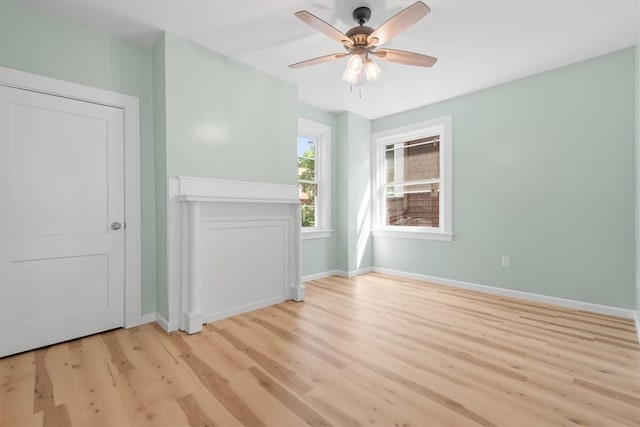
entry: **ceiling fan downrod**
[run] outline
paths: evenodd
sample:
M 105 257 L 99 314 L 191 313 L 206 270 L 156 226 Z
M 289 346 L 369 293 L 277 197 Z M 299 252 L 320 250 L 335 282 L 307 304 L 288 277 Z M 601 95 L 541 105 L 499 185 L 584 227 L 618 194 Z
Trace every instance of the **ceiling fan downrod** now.
M 361 26 L 368 22 L 371 16 L 371 9 L 365 6 L 362 6 L 357 8 L 353 10 L 352 16 L 356 23 L 357 23 Z

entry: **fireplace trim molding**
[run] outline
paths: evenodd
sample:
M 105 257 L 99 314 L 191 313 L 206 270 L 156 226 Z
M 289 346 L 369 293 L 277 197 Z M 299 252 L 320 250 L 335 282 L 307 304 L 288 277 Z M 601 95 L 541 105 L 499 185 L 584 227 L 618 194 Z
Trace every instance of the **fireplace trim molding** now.
M 276 184 L 177 176 L 169 179 L 168 234 L 167 260 L 168 302 L 167 330 L 181 329 L 191 334 L 201 331 L 203 323 L 220 318 L 215 314 L 203 312 L 201 300 L 202 288 L 202 225 L 212 219 L 212 212 L 220 211 L 222 220 L 247 219 L 247 211 L 251 212 L 250 217 L 257 221 L 287 218 L 287 257 L 284 261 L 285 290 L 282 300 L 304 301 L 305 290 L 301 275 L 301 248 L 300 205 L 297 186 Z M 258 302 L 237 308 L 231 307 L 225 313 L 236 314 L 280 301 L 271 300 L 267 302 Z

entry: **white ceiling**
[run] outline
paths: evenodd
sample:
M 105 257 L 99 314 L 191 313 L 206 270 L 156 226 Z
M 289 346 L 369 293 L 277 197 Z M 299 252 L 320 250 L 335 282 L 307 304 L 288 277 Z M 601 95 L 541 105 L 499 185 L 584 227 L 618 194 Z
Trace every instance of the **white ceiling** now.
M 87 26 L 148 46 L 154 43 L 162 30 L 184 37 L 297 85 L 301 101 L 329 111 L 350 111 L 372 119 L 418 107 L 634 45 L 638 41 L 639 0 L 505 0 L 423 1 L 432 9 L 431 13 L 384 46 L 422 53 L 440 58 L 438 64 L 429 69 L 378 61 L 383 73 L 378 80 L 362 87 L 361 97 L 357 88 L 350 92 L 348 84 L 341 79 L 346 59 L 295 70 L 288 69 L 288 64 L 323 55 L 345 51 L 339 44 L 309 27 L 293 15 L 297 10 L 307 10 L 345 32 L 355 24 L 350 16 L 355 7 L 365 5 L 372 9 L 372 18 L 367 25 L 375 28 L 405 7 L 412 4 L 412 0 L 156 0 L 19 0 L 32 7 L 79 22 Z

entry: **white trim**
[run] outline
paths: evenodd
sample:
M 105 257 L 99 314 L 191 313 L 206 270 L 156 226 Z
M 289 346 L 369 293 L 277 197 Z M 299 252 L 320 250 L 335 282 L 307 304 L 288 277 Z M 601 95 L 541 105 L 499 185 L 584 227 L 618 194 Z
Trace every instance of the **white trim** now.
M 170 322 L 160 314 L 156 313 L 156 321 L 166 332 L 170 332 L 175 331 L 179 329 L 179 325 L 178 322 Z
M 372 230 L 372 235 L 375 237 L 406 238 L 411 239 L 433 240 L 442 241 L 453 241 L 453 233 L 422 231 L 425 229 L 421 227 L 414 227 L 420 230 L 388 229 L 376 229 Z
M 131 96 L 25 72 L 0 66 L 0 85 L 78 100 L 122 109 L 124 120 L 124 140 L 125 216 L 125 306 L 124 327 L 129 328 L 139 325 L 142 319 L 141 310 L 141 237 L 140 164 L 140 143 L 139 102 L 138 98 Z
M 247 203 L 263 202 L 276 203 L 299 203 L 298 195 L 296 186 L 288 185 L 254 182 L 236 181 L 195 177 L 177 176 L 177 182 L 178 186 L 177 190 L 178 196 L 178 201 L 183 201 L 196 202 L 200 201 L 207 202 L 224 202 Z
M 306 229 L 302 228 L 301 235 L 302 240 L 318 239 L 323 238 L 329 238 L 332 236 L 333 230 L 322 230 L 310 229 L 304 230 Z
M 141 318 L 141 324 L 145 324 L 155 322 L 157 319 L 157 313 L 153 312 L 151 313 L 147 313 L 142 315 Z
M 308 275 L 302 277 L 302 281 L 303 283 L 328 277 L 335 276 L 347 277 L 347 276 L 346 272 L 339 270 L 331 270 L 329 271 L 321 272 Z
M 325 238 L 331 235 L 331 155 L 332 144 L 331 133 L 331 128 L 326 125 L 300 117 L 298 120 L 298 136 L 307 137 L 316 141 L 316 173 L 315 180 L 319 189 L 318 196 L 316 197 L 318 210 L 316 217 L 318 223 L 316 227 L 302 229 L 303 239 Z
M 346 277 L 350 278 L 358 276 L 364 274 L 369 273 L 374 271 L 374 267 L 367 267 L 360 269 L 346 272 Z
M 634 319 L 635 326 L 637 338 L 639 343 L 640 343 L 640 310 L 636 310 L 635 312 Z
M 330 270 L 325 272 L 321 272 L 308 275 L 302 277 L 302 283 L 306 282 L 333 276 L 336 276 L 350 278 L 375 271 L 373 267 L 369 267 L 365 268 L 352 271 L 336 270 Z
M 372 150 L 373 154 L 372 171 L 372 197 L 373 235 L 382 236 L 412 238 L 445 241 L 453 241 L 453 136 L 452 115 L 442 117 L 374 133 L 372 137 Z M 385 159 L 382 148 L 386 145 L 430 136 L 440 134 L 440 195 L 440 217 L 441 223 L 438 228 L 424 227 L 404 227 L 386 226 L 384 223 L 386 215 L 384 211 L 384 190 L 386 186 L 385 177 Z
M 184 313 L 184 319 L 183 323 L 184 329 L 187 333 L 191 334 L 202 331 L 203 318 L 199 305 L 200 284 L 199 281 L 199 263 L 200 255 L 199 251 L 200 245 L 200 202 L 193 202 L 188 204 L 188 237 L 187 242 L 188 246 L 187 257 L 187 302 L 188 311 Z
M 168 300 L 168 325 L 175 329 L 179 328 L 190 333 L 197 332 L 212 315 L 218 319 L 221 312 L 209 313 L 200 306 L 197 289 L 204 285 L 197 279 L 196 272 L 201 270 L 195 262 L 194 254 L 200 253 L 196 229 L 203 223 L 213 221 L 254 221 L 260 219 L 287 219 L 285 236 L 288 254 L 284 259 L 288 259 L 284 299 L 303 300 L 305 289 L 301 281 L 300 248 L 301 241 L 300 230 L 300 202 L 298 196 L 297 185 L 286 185 L 179 176 L 168 180 Z M 260 304 L 265 301 L 252 301 L 242 308 L 234 307 L 223 312 L 237 314 L 252 304 Z
M 247 304 L 228 310 L 205 315 L 203 317 L 203 323 L 207 323 L 212 322 L 223 319 L 233 316 L 245 313 L 263 308 L 284 302 L 285 300 L 281 298 L 271 298 L 249 304 Z
M 449 279 L 426 275 L 405 272 L 386 268 L 374 267 L 374 272 L 402 277 L 449 286 L 491 294 L 516 298 L 542 303 L 555 305 L 607 315 L 630 319 L 634 318 L 636 312 L 633 310 L 579 301 L 521 291 L 502 288 L 462 281 Z

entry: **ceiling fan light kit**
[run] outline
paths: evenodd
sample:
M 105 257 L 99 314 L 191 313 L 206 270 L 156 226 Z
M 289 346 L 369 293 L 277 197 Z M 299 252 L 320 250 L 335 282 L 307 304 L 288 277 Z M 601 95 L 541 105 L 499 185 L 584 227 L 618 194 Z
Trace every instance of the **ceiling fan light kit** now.
M 377 79 L 381 72 L 380 67 L 372 60 L 370 56 L 386 61 L 415 66 L 430 67 L 435 64 L 437 58 L 417 53 L 393 49 L 377 49 L 381 45 L 407 29 L 429 13 L 429 7 L 419 0 L 401 11 L 385 22 L 375 30 L 364 25 L 370 19 L 371 11 L 368 7 L 358 7 L 353 12 L 353 18 L 358 25 L 343 33 L 326 22 L 307 11 L 298 11 L 294 15 L 307 24 L 342 44 L 347 53 L 336 53 L 315 58 L 289 65 L 293 69 L 314 65 L 349 56 L 343 79 L 353 85 L 360 85 Z

